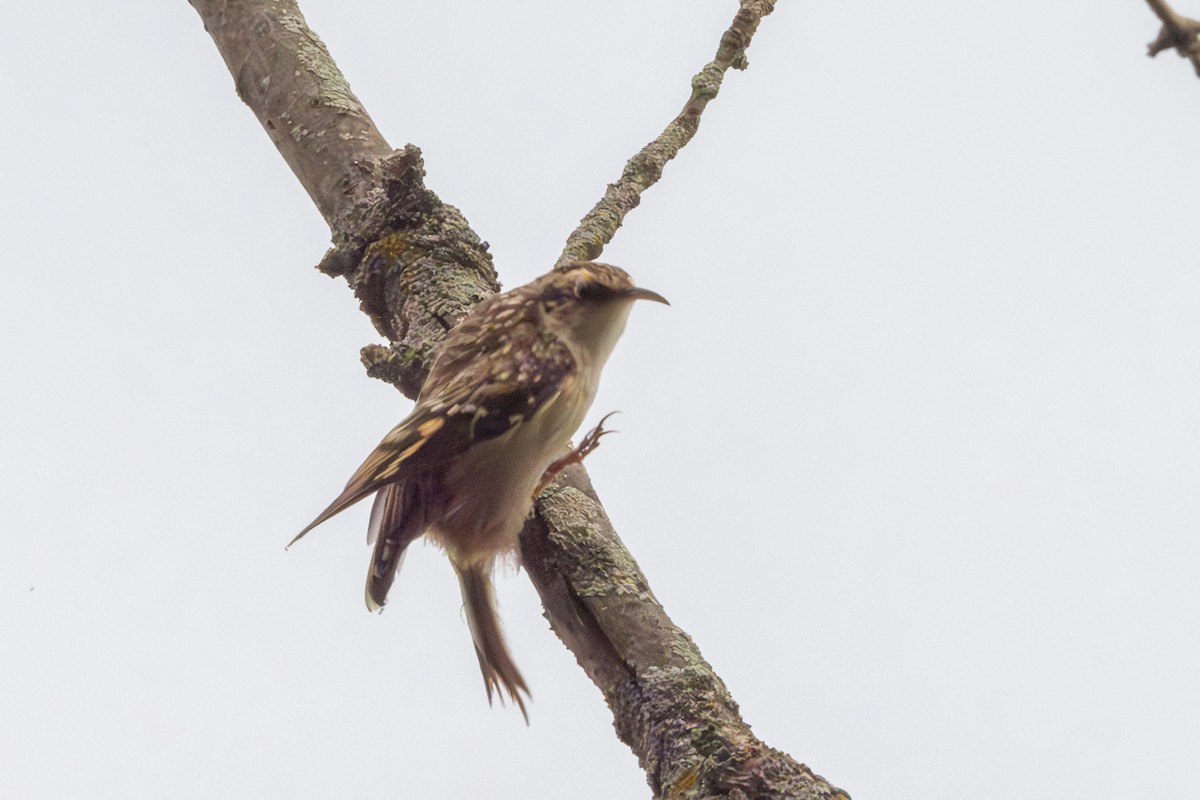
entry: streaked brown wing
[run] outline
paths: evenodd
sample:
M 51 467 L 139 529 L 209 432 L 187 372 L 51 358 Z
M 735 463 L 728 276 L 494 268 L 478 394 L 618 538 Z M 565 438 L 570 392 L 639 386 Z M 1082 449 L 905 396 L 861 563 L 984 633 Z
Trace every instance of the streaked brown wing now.
M 412 414 L 389 432 L 349 480 L 341 494 L 315 519 L 291 540 L 289 547 L 314 528 L 387 484 L 398 482 L 417 471 L 443 461 L 452 453 L 456 443 L 454 431 L 459 425 L 446 430 L 447 416 L 443 408 L 418 405 Z
M 554 398 L 575 372 L 575 362 L 566 346 L 554 336 L 539 332 L 533 324 L 515 324 L 492 328 L 469 326 L 467 332 L 484 340 L 461 343 L 457 327 L 434 364 L 420 400 L 413 412 L 387 435 L 353 475 L 340 495 L 290 542 L 289 546 L 315 527 L 386 485 L 398 483 L 441 466 L 472 443 L 500 436 L 531 417 L 544 404 Z M 490 359 L 487 355 L 504 349 L 504 359 Z M 464 361 L 470 352 L 483 361 Z M 388 528 L 380 524 L 381 533 Z

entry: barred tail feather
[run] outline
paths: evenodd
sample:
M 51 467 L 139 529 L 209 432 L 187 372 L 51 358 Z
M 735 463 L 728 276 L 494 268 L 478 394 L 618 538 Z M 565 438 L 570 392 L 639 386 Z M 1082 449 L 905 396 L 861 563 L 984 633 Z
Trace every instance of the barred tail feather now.
M 496 607 L 491 573 L 492 563 L 463 566 L 455 565 L 461 588 L 468 623 L 485 683 L 489 704 L 495 691 L 503 690 L 520 709 L 528 725 L 529 717 L 521 694 L 530 697 L 529 691 L 505 644 Z

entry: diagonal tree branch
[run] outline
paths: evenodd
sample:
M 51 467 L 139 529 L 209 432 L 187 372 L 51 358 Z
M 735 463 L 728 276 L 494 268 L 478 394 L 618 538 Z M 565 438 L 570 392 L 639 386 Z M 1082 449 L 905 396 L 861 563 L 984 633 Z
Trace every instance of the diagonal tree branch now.
M 370 345 L 362 351 L 367 370 L 414 398 L 425 378 L 432 349 L 471 306 L 499 287 L 489 254 L 461 214 L 426 188 L 419 149 L 410 145 L 396 152 L 387 144 L 293 0 L 192 0 L 234 78 L 239 95 L 251 108 L 330 226 L 334 245 L 318 266 L 329 275 L 343 275 L 389 346 Z M 800 764 L 756 739 L 742 720 L 735 703 L 686 633 L 673 625 L 609 523 L 582 467 L 572 467 L 538 499 L 537 514 L 522 533 L 522 556 L 552 626 L 610 703 L 619 735 L 637 754 L 656 797 L 756 797 L 836 798 L 847 796 Z M 762 16 L 773 10 L 773 0 L 744 0 L 714 59 L 693 81 L 692 97 L 664 133 L 630 161 L 623 175 L 569 238 L 563 258 L 596 257 L 670 159 L 694 136 L 700 115 L 730 66 L 745 67 L 744 52 Z
M 318 267 L 329 275 L 344 275 L 378 331 L 390 341 L 390 348 L 372 344 L 362 351 L 370 375 L 389 381 L 415 399 L 426 375 L 431 349 L 471 306 L 500 287 L 485 246 L 455 207 L 445 204 L 425 186 L 420 150 L 410 144 L 397 152 L 388 145 L 352 91 L 319 37 L 308 27 L 294 0 L 241 0 L 191 0 L 231 72 L 240 98 L 250 107 L 329 225 L 334 245 Z
M 1148 45 L 1148 56 L 1153 57 L 1164 50 L 1175 49 L 1179 56 L 1190 60 L 1198 76 L 1200 76 L 1200 22 L 1178 14 L 1163 0 L 1146 0 L 1149 6 L 1162 22 L 1162 26 L 1156 39 Z

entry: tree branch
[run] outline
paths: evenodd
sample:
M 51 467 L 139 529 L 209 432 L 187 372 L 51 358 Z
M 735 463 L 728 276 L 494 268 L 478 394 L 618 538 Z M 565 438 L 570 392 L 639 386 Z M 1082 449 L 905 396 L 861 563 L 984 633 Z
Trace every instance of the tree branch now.
M 709 101 L 717 96 L 725 74 L 729 68 L 744 69 L 748 66 L 745 53 L 762 18 L 773 11 L 776 0 L 740 0 L 740 8 L 733 22 L 723 35 L 714 59 L 692 78 L 692 94 L 681 111 L 656 138 L 644 147 L 627 162 L 619 179 L 608 187 L 603 197 L 586 215 L 568 238 L 558 263 L 598 258 L 604 247 L 613 237 L 628 213 L 640 203 L 641 194 L 660 179 L 664 168 L 693 137 L 698 129 L 700 118 Z
M 654 596 L 646 579 L 615 533 L 582 467 L 572 466 L 538 499 L 538 513 L 522 533 L 522 553 L 552 626 L 602 692 L 613 713 L 617 734 L 638 756 L 656 798 L 839 798 L 849 800 L 848 796 L 784 753 L 764 745 L 742 720 L 736 703 L 690 637 L 676 626 Z
M 396 152 L 388 145 L 351 89 L 319 37 L 308 27 L 294 0 L 191 0 L 233 76 L 239 97 L 250 107 L 329 225 L 335 246 L 325 255 L 318 268 L 330 275 L 344 275 L 378 331 L 390 341 L 390 348 L 371 344 L 361 353 L 369 374 L 392 383 L 415 399 L 427 373 L 432 348 L 472 305 L 500 288 L 485 246 L 456 208 L 444 203 L 424 186 L 424 170 L 419 149 L 410 145 Z
M 1153 58 L 1161 51 L 1174 48 L 1179 56 L 1190 60 L 1198 76 L 1200 76 L 1200 22 L 1178 14 L 1163 0 L 1147 0 L 1148 4 L 1163 24 L 1156 39 L 1148 45 L 1148 55 Z
M 458 211 L 426 189 L 419 149 L 411 145 L 393 152 L 292 0 L 191 0 L 234 77 L 239 96 L 250 106 L 330 226 L 335 244 L 319 265 L 329 275 L 344 275 L 389 346 L 371 345 L 362 350 L 368 371 L 415 397 L 425 377 L 432 349 L 473 304 L 499 287 L 486 249 Z M 608 700 L 619 735 L 638 755 L 657 798 L 747 797 L 842 798 L 847 796 L 786 755 L 768 747 L 750 733 L 727 690 L 687 635 L 670 621 L 608 521 L 582 467 L 571 467 L 539 497 L 536 516 L 521 533 L 522 555 L 552 626 Z M 772 9 L 774 0 L 742 0 L 738 16 L 723 37 L 716 58 L 694 80 L 692 97 L 664 133 L 630 161 L 623 175 L 569 239 L 563 258 L 597 256 L 647 187 L 657 181 L 663 167 L 694 134 L 701 114 L 729 66 L 744 67 L 744 52 L 761 18 Z

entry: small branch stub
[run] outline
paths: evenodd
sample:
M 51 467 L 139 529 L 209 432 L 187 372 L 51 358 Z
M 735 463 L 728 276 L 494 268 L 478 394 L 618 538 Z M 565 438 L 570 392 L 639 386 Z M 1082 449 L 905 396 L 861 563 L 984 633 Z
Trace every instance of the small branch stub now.
M 1200 77 L 1200 21 L 1179 15 L 1163 0 L 1147 0 L 1148 4 L 1163 24 L 1157 36 L 1148 46 L 1148 55 L 1152 58 L 1164 50 L 1174 49 L 1181 58 L 1186 58 L 1191 61 L 1196 72 Z

